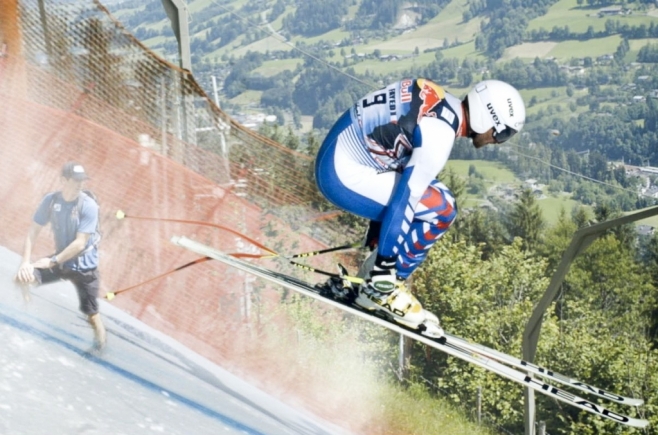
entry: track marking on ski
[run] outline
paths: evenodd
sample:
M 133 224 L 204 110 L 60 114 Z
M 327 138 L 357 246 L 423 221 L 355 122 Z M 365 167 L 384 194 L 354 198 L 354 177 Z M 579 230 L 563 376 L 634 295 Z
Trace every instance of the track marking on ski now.
M 449 341 L 457 343 L 463 348 L 478 353 L 485 353 L 485 355 L 502 363 L 507 364 L 548 380 L 552 380 L 611 401 L 617 403 L 635 407 L 643 405 L 644 401 L 640 399 L 618 395 L 585 383 L 574 378 L 569 377 L 545 368 L 533 364 L 523 360 L 482 345 L 470 342 L 462 338 L 448 334 L 445 335 L 451 340 Z
M 509 362 L 515 358 L 498 352 L 493 353 L 483 346 L 472 345 L 464 340 L 456 337 L 447 335 L 441 339 L 435 340 L 351 306 L 346 305 L 323 296 L 316 292 L 310 284 L 303 281 L 238 259 L 208 246 L 187 238 L 175 236 L 170 240 L 175 244 L 198 254 L 215 259 L 223 263 L 265 279 L 312 298 L 316 299 L 366 320 L 401 334 L 467 362 L 471 363 L 484 369 L 553 398 L 594 414 L 631 427 L 643 428 L 649 425 L 648 421 L 617 413 L 600 405 L 544 382 L 514 368 L 510 367 L 495 359 L 495 353 L 507 356 L 504 358 L 499 355 L 500 359 L 505 359 Z M 530 370 L 530 367 L 523 367 L 524 370 Z M 604 394 L 605 399 L 612 399 Z M 589 389 L 585 391 L 595 393 Z

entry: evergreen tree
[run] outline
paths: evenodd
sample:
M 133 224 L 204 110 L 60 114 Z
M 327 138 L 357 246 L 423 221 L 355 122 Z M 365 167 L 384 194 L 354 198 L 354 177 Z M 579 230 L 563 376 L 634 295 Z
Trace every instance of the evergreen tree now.
M 488 259 L 497 252 L 505 245 L 505 240 L 509 237 L 500 218 L 498 213 L 492 210 L 484 210 L 478 209 L 465 215 L 462 219 L 460 231 L 465 239 L 471 244 L 478 245 L 482 251 L 483 259 Z
M 546 224 L 539 206 L 537 203 L 533 193 L 530 189 L 525 189 L 521 194 L 518 200 L 509 216 L 508 225 L 508 231 L 512 237 L 519 237 L 523 239 L 523 248 L 526 250 L 534 250 L 540 241 L 541 237 L 541 233 Z
M 571 218 L 577 229 L 583 228 L 589 225 L 590 216 L 589 215 L 586 208 L 580 205 L 578 205 L 572 209 Z
M 634 247 L 636 239 L 636 234 L 634 226 L 631 224 L 625 224 L 627 225 L 617 226 L 610 229 L 609 233 L 614 235 L 619 242 L 627 249 L 630 250 Z M 622 216 L 621 212 L 607 201 L 602 201 L 596 205 L 594 210 L 597 222 L 602 222 L 614 219 Z
M 570 244 L 574 234 L 578 228 L 574 222 L 568 217 L 563 207 L 560 211 L 557 223 L 548 230 L 544 237 L 544 242 L 538 248 L 540 255 L 548 261 L 549 265 L 549 271 L 552 271 L 560 262 L 564 253 Z

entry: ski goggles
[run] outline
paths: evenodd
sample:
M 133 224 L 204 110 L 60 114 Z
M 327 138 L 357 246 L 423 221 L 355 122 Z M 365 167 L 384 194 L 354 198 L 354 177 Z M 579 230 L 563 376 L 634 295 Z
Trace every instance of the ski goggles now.
M 505 124 L 505 128 L 502 130 L 495 130 L 493 133 L 493 137 L 497 144 L 500 144 L 505 142 L 513 137 L 518 131 L 506 125 Z

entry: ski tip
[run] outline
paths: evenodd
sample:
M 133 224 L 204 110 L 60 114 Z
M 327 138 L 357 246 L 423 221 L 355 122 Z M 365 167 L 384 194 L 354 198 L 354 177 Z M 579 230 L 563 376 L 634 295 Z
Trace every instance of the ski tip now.
M 644 403 L 645 403 L 643 399 L 631 398 L 625 398 L 622 403 L 626 405 L 631 406 L 638 407 L 644 405 Z
M 118 220 L 124 219 L 126 217 L 125 213 L 121 210 L 119 210 L 116 212 L 116 216 Z
M 642 419 L 628 418 L 628 423 L 626 423 L 628 426 L 635 427 L 643 429 L 649 426 L 650 422 L 648 420 Z

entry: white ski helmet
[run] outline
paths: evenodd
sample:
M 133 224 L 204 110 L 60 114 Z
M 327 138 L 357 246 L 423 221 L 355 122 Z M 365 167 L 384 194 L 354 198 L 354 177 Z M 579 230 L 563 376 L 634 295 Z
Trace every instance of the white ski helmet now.
M 522 97 L 514 87 L 504 82 L 496 80 L 485 80 L 475 85 L 473 89 L 467 95 L 469 111 L 470 129 L 476 133 L 485 133 L 493 127 L 494 131 L 493 136 L 497 143 L 505 142 L 522 129 L 526 119 L 525 107 Z

